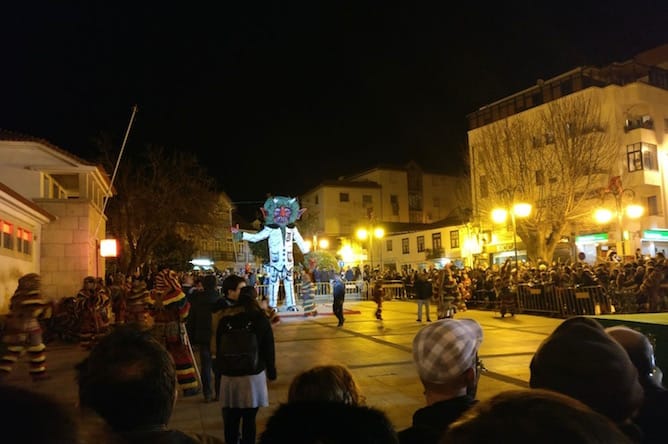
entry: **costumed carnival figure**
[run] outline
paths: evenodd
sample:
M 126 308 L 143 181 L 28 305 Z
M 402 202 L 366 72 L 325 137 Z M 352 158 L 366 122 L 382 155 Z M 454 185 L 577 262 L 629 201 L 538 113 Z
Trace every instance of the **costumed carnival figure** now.
M 10 373 L 23 352 L 27 352 L 30 362 L 29 372 L 33 380 L 43 379 L 46 375 L 46 360 L 45 347 L 42 336 L 42 329 L 38 319 L 50 303 L 41 296 L 41 280 L 39 274 L 29 273 L 19 279 L 17 288 L 10 300 L 10 307 L 0 345 L 1 352 L 0 361 L 0 378 L 5 377 Z
M 185 326 L 185 321 L 189 313 L 190 305 L 183 291 L 176 272 L 165 266 L 160 266 L 160 270 L 155 276 L 154 288 L 151 292 L 153 305 L 151 313 L 153 320 L 152 333 L 157 340 L 164 345 L 171 355 L 176 366 L 177 380 L 179 386 L 183 391 L 183 396 L 193 396 L 199 393 L 198 373 L 195 367 L 194 357 Z M 141 294 L 141 288 L 136 288 L 137 293 Z
M 81 347 L 87 350 L 91 349 L 100 338 L 108 332 L 109 322 L 110 299 L 105 286 L 92 276 L 88 276 L 84 278 L 82 287 L 76 297 L 76 302 L 80 320 L 79 331 L 79 340 Z
M 297 199 L 283 196 L 275 196 L 267 199 L 261 209 L 265 222 L 263 229 L 257 233 L 253 234 L 239 231 L 237 227 L 232 227 L 233 239 L 254 242 L 268 239 L 270 262 L 268 266 L 270 295 L 269 302 L 270 307 L 277 307 L 279 288 L 282 280 L 285 292 L 285 300 L 284 307 L 290 311 L 299 311 L 295 301 L 293 278 L 294 267 L 293 244 L 295 242 L 303 254 L 308 254 L 310 250 L 308 246 L 304 241 L 295 223 L 307 209 L 300 209 Z

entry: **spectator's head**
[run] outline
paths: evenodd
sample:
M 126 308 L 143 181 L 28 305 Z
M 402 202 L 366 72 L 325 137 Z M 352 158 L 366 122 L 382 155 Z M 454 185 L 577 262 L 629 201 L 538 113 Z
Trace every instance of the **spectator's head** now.
M 478 350 L 483 338 L 483 333 L 481 327 L 474 319 L 444 319 L 428 325 L 420 330 L 416 335 L 413 341 L 413 356 L 419 376 L 424 386 L 428 402 L 431 394 L 440 397 L 454 397 L 467 393 L 471 396 L 475 396 L 479 376 L 478 357 Z
M 570 396 L 579 400 L 618 423 L 626 422 L 638 409 L 643 399 L 643 390 L 638 381 L 637 371 L 623 347 L 606 333 L 602 325 L 592 318 L 582 317 L 573 317 L 562 322 L 539 346 L 530 363 L 530 387 L 536 388 L 550 389 Z
M 201 280 L 203 289 L 207 291 L 215 291 L 217 288 L 217 280 L 215 275 L 211 274 L 206 274 Z
M 626 351 L 631 361 L 637 369 L 640 383 L 644 387 L 660 386 L 660 381 L 655 380 L 656 370 L 654 349 L 648 337 L 642 333 L 626 326 L 620 325 L 606 328 L 606 332 L 618 342 L 619 342 Z
M 383 411 L 372 407 L 325 401 L 327 402 L 300 402 L 283 404 L 278 407 L 267 421 L 265 428 L 259 439 L 259 444 L 282 444 L 286 443 L 305 444 L 318 444 L 322 443 L 335 444 L 395 444 L 399 442 L 396 432 L 391 421 Z
M 596 412 L 583 403 L 560 393 L 539 389 L 530 390 L 513 390 L 500 393 L 473 406 L 449 427 L 441 442 L 445 444 L 484 444 L 488 443 L 513 444 L 518 442 L 586 444 L 628 444 L 632 442 L 610 419 Z
M 70 444 L 79 442 L 78 429 L 77 423 L 72 412 L 68 411 L 65 406 L 49 396 L 23 388 L 2 384 L 0 384 L 0 403 L 3 407 L 3 412 L 0 421 L 2 425 L 2 441 L 9 443 L 37 443 Z
M 239 290 L 238 297 L 238 303 L 245 307 L 248 309 L 261 311 L 258 299 L 258 294 L 256 288 L 251 286 L 244 286 Z
M 143 332 L 132 326 L 121 325 L 99 341 L 91 351 L 89 356 L 76 367 L 80 403 L 82 407 L 90 408 L 106 421 L 114 430 L 124 432 L 152 426 L 166 425 L 171 417 L 176 395 L 176 371 L 171 356 L 165 348 L 147 332 Z
M 222 283 L 222 292 L 225 297 L 229 299 L 234 301 L 238 300 L 241 288 L 246 286 L 246 281 L 242 276 L 231 274 L 225 278 Z
M 292 381 L 288 393 L 288 402 L 321 401 L 327 401 L 342 402 L 348 404 L 359 405 L 364 404 L 364 398 L 352 374 L 346 366 L 333 364 L 331 365 L 322 365 L 313 367 L 300 373 Z

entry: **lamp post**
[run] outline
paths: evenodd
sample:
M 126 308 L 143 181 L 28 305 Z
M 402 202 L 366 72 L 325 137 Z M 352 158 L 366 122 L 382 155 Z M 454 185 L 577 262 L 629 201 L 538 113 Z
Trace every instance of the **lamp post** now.
M 373 239 L 383 239 L 385 232 L 383 228 L 378 226 L 367 229 L 368 228 L 361 228 L 357 230 L 356 235 L 359 240 L 363 241 L 369 238 L 369 254 L 371 272 L 373 269 Z M 382 255 L 380 259 L 382 267 Z M 382 248 L 381 250 L 381 256 L 382 254 Z
M 617 223 L 617 229 L 620 233 L 620 237 L 622 256 L 622 262 L 626 255 L 626 242 L 623 224 L 623 215 L 625 211 L 628 217 L 634 219 L 638 218 L 643 215 L 644 210 L 642 206 L 635 204 L 631 204 L 623 208 L 623 202 L 624 198 L 635 200 L 635 192 L 631 189 L 622 187 L 621 176 L 614 176 L 609 181 L 608 187 L 601 190 L 601 199 L 603 203 L 608 196 L 614 197 Z M 604 224 L 609 222 L 612 218 L 612 212 L 605 208 L 600 208 L 596 210 L 594 215 L 597 222 Z
M 517 233 L 516 217 L 524 218 L 530 215 L 532 207 L 529 203 L 516 203 L 510 209 L 496 208 L 492 211 L 492 220 L 496 223 L 502 223 L 506 221 L 509 213 L 510 214 L 513 234 L 513 239 L 514 255 L 516 267 L 518 266 Z

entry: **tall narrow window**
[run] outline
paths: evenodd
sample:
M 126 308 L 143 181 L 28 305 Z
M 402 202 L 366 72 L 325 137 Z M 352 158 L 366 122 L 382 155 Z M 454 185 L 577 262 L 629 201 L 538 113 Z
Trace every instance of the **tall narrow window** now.
M 391 239 L 387 239 L 386 242 L 386 251 L 389 252 L 393 251 L 393 243 Z
M 404 254 L 408 254 L 410 253 L 409 248 L 409 239 L 407 238 L 402 238 L 402 253 Z
M 658 200 L 656 195 L 652 196 L 648 196 L 647 201 L 648 215 L 650 216 L 654 216 L 659 215 L 658 204 Z
M 14 248 L 14 226 L 8 222 L 2 221 L 0 224 L 2 227 L 2 248 L 13 250 Z
M 535 175 L 536 181 L 536 185 L 540 186 L 545 184 L 545 179 L 543 170 L 536 170 Z
M 636 143 L 631 145 L 627 145 L 627 167 L 629 172 L 639 171 L 643 169 L 643 163 L 641 145 L 640 143 Z
M 417 251 L 420 252 L 424 252 L 425 248 L 425 241 L 424 236 L 417 236 Z
M 440 232 L 436 233 L 432 233 L 432 245 L 434 250 L 440 250 L 442 249 L 442 245 L 441 234 Z
M 482 175 L 479 179 L 480 191 L 480 197 L 482 198 L 486 198 L 489 196 L 488 181 L 486 176 Z
M 658 171 L 657 146 L 653 144 L 647 143 L 642 143 L 642 154 L 643 162 L 642 162 L 644 170 Z
M 390 200 L 392 211 L 392 215 L 394 216 L 398 216 L 399 214 L 399 205 L 398 196 L 396 195 L 392 195 L 390 196 Z
M 454 249 L 455 248 L 459 248 L 459 231 L 457 230 L 453 230 L 455 231 L 450 231 L 450 247 Z
M 339 201 L 342 202 L 349 202 L 349 193 L 339 193 Z

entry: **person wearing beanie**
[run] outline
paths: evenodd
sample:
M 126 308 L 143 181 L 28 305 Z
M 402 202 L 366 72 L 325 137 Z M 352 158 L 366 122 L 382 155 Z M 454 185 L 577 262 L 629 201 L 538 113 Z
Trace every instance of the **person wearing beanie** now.
M 540 344 L 530 363 L 530 387 L 552 390 L 573 397 L 611 419 L 630 437 L 637 441 L 639 431 L 632 422 L 632 418 L 641 406 L 643 395 L 643 390 L 638 380 L 637 371 L 623 347 L 608 334 L 600 323 L 592 318 L 577 316 L 565 320 Z
M 419 409 L 413 414 L 412 423 L 410 427 L 399 432 L 399 439 L 402 444 L 415 443 L 437 443 L 449 425 L 456 420 L 476 402 L 477 383 L 481 372 L 484 368 L 478 357 L 478 350 L 483 338 L 482 327 L 473 319 L 443 319 L 426 326 L 417 333 L 413 341 L 413 357 L 419 377 L 424 388 L 424 394 L 427 406 Z
M 638 415 L 634 418 L 634 422 L 639 426 L 643 433 L 642 444 L 662 443 L 666 441 L 665 432 L 665 426 L 668 422 L 668 392 L 662 383 L 662 371 L 656 366 L 653 345 L 645 334 L 623 325 L 619 325 L 606 328 L 606 332 L 623 346 L 638 371 L 639 381 L 644 390 L 644 399 Z

